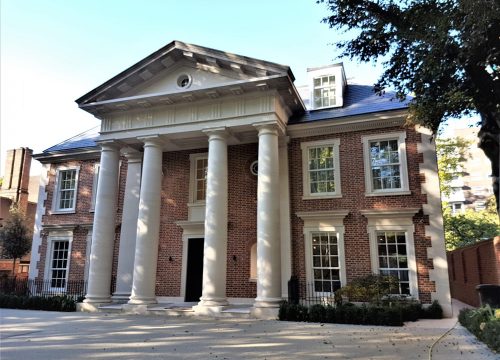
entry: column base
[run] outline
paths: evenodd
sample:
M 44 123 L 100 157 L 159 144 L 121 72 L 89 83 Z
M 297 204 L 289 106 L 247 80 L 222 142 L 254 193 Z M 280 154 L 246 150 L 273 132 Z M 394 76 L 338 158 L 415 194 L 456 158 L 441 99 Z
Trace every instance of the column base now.
M 123 293 L 125 292 L 119 293 L 115 292 L 112 296 L 111 298 L 113 302 L 122 303 L 126 303 L 129 301 L 131 294 L 129 293 Z
M 105 305 L 110 303 L 106 302 L 108 303 L 90 303 L 82 302 L 76 304 L 76 311 L 79 312 L 99 312 L 99 309 L 100 305 Z
M 130 302 L 122 305 L 122 311 L 128 314 L 142 315 L 146 315 L 148 310 L 148 305 L 146 304 L 131 304 Z
M 88 294 L 85 296 L 85 300 L 84 298 L 83 303 L 92 304 L 99 304 L 110 303 L 112 302 L 111 297 L 112 296 L 95 296 Z
M 204 298 L 202 297 L 199 303 L 192 308 L 195 313 L 201 315 L 215 315 L 220 314 L 223 310 L 227 308 L 229 304 L 226 298 Z
M 156 297 L 143 297 L 131 296 L 130 299 L 127 304 L 134 305 L 142 305 L 155 304 L 158 302 L 157 301 Z
M 268 320 L 274 320 L 278 319 L 279 307 L 255 307 L 250 311 L 250 316 L 254 318 Z
M 279 308 L 280 304 L 283 300 L 282 298 L 256 298 L 254 304 L 254 308 Z

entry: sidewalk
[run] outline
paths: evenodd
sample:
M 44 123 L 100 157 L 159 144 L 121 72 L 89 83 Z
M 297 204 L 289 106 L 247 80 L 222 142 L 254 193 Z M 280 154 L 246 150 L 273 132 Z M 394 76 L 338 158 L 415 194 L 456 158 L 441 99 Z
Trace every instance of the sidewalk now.
M 456 323 L 453 319 L 419 321 L 403 327 L 387 327 L 300 323 L 243 319 L 207 319 L 196 317 L 177 317 L 139 316 L 115 314 L 63 313 L 0 309 L 0 356 L 1 360 L 88 359 L 270 359 L 276 360 L 305 359 L 381 359 L 421 360 L 428 359 L 429 348 L 445 332 Z M 454 329 L 435 346 L 432 360 L 457 359 L 490 360 L 499 358 L 458 324 Z

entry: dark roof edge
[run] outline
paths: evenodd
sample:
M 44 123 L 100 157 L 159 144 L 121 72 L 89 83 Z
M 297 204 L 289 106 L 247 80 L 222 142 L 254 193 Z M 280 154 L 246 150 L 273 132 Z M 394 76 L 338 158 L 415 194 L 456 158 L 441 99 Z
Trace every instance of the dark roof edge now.
M 363 113 L 347 115 L 336 117 L 330 117 L 323 119 L 311 120 L 296 122 L 295 123 L 292 119 L 291 123 L 289 120 L 288 126 L 298 125 L 303 124 L 307 124 L 325 121 L 337 119 L 342 119 L 362 116 L 366 116 L 370 114 L 386 113 L 391 112 L 397 112 L 399 111 L 404 112 L 408 111 L 408 106 L 404 107 L 401 107 L 396 109 L 392 109 L 380 110 Z M 320 111 L 322 110 L 318 110 L 316 111 Z
M 100 149 L 98 145 L 94 147 L 88 147 L 71 149 L 62 151 L 46 152 L 32 155 L 34 159 L 40 161 L 41 163 L 45 163 L 58 162 L 73 159 L 87 159 L 96 158 L 95 154 L 100 154 Z

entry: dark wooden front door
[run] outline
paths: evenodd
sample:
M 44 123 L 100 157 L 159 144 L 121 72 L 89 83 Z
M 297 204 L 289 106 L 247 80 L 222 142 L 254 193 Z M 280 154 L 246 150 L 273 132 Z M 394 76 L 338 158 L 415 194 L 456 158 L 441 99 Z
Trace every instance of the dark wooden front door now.
M 188 249 L 187 266 L 186 281 L 185 302 L 194 302 L 199 301 L 202 294 L 203 265 L 204 243 L 204 238 L 192 238 L 188 240 Z

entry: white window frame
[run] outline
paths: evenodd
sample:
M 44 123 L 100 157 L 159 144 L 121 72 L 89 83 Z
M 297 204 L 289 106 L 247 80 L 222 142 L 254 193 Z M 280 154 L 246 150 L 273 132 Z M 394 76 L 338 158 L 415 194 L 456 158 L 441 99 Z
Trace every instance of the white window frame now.
M 419 299 L 417 269 L 415 247 L 414 237 L 415 227 L 413 223 L 413 216 L 421 209 L 407 208 L 409 209 L 379 210 L 362 210 L 361 212 L 368 220 L 367 232 L 369 236 L 371 264 L 372 273 L 379 274 L 379 261 L 377 235 L 377 231 L 394 231 L 405 232 L 407 252 L 409 277 L 409 285 L 411 297 L 417 300 Z
M 313 77 L 312 82 L 312 107 L 315 109 L 320 109 L 333 107 L 337 106 L 337 93 L 338 89 L 337 88 L 338 84 L 337 79 L 337 75 L 335 74 L 321 74 L 323 75 L 318 74 L 318 75 Z M 330 92 L 333 88 L 334 93 L 333 100 L 333 104 L 330 103 L 327 105 L 322 104 L 322 106 L 316 107 L 316 103 L 315 90 L 317 90 L 318 89 L 322 90 L 325 89 L 329 89 Z M 325 86 L 321 85 L 317 87 L 313 84 L 316 79 L 321 79 L 325 77 L 334 77 L 333 87 L 332 85 L 328 86 Z M 331 101 L 331 97 L 329 97 L 329 101 Z M 321 99 L 323 99 L 323 96 L 321 96 Z
M 340 139 L 331 139 L 307 142 L 301 143 L 302 157 L 303 194 L 302 200 L 324 198 L 337 198 L 342 197 L 340 171 L 340 157 L 339 155 Z M 325 147 L 327 146 L 332 146 L 334 154 L 333 161 L 334 159 L 334 174 L 335 192 L 311 193 L 310 188 L 309 154 L 309 148 Z
M 190 181 L 189 200 L 190 204 L 196 204 L 201 205 L 206 203 L 206 200 L 196 200 L 197 190 L 197 186 L 196 169 L 197 161 L 201 159 L 208 159 L 208 153 L 198 153 L 196 154 L 190 154 Z
M 406 132 L 392 132 L 394 133 L 367 135 L 362 137 L 365 177 L 365 196 L 375 196 L 398 195 L 408 195 L 412 193 L 409 189 L 406 149 Z M 401 187 L 397 189 L 382 189 L 374 190 L 373 187 L 372 171 L 370 155 L 370 142 L 375 141 L 386 141 L 389 140 L 398 140 L 398 148 L 400 164 L 400 177 Z
M 322 232 L 327 232 L 335 234 L 337 238 L 338 254 L 340 272 L 340 282 L 341 287 L 346 285 L 347 281 L 346 270 L 344 237 L 345 229 L 343 222 L 344 218 L 348 215 L 349 211 L 345 210 L 334 210 L 330 211 L 323 211 L 301 212 L 295 214 L 304 221 L 303 229 L 305 252 L 306 280 L 307 284 L 313 284 L 313 287 L 307 287 L 307 292 L 314 291 L 313 257 L 312 252 L 312 239 L 313 233 Z M 316 292 L 307 295 L 321 296 L 326 295 L 325 293 Z
M 52 213 L 74 213 L 76 209 L 78 191 L 80 166 L 61 166 L 56 169 L 55 182 L 53 197 L 52 206 Z M 60 175 L 62 171 L 70 171 L 72 170 L 76 170 L 75 179 L 75 187 L 74 191 L 73 204 L 72 208 L 62 209 L 59 208 L 60 194 Z
M 100 164 L 99 162 L 94 164 L 93 169 L 93 178 L 92 193 L 91 206 L 90 210 L 92 213 L 95 209 L 97 193 L 98 180 L 100 169 Z
M 86 247 L 85 260 L 84 277 L 84 281 L 88 281 L 90 265 L 90 260 L 91 250 L 93 231 L 93 227 L 89 227 L 86 238 Z
M 47 245 L 45 261 L 44 277 L 44 281 L 49 281 L 49 287 L 50 291 L 62 291 L 66 290 L 67 286 L 70 268 L 71 258 L 71 253 L 73 238 L 73 231 L 58 231 L 56 232 L 50 232 L 47 238 Z M 52 268 L 53 252 L 54 243 L 57 241 L 68 241 L 68 257 L 66 267 L 65 287 L 52 287 L 51 285 L 52 277 L 51 272 Z

